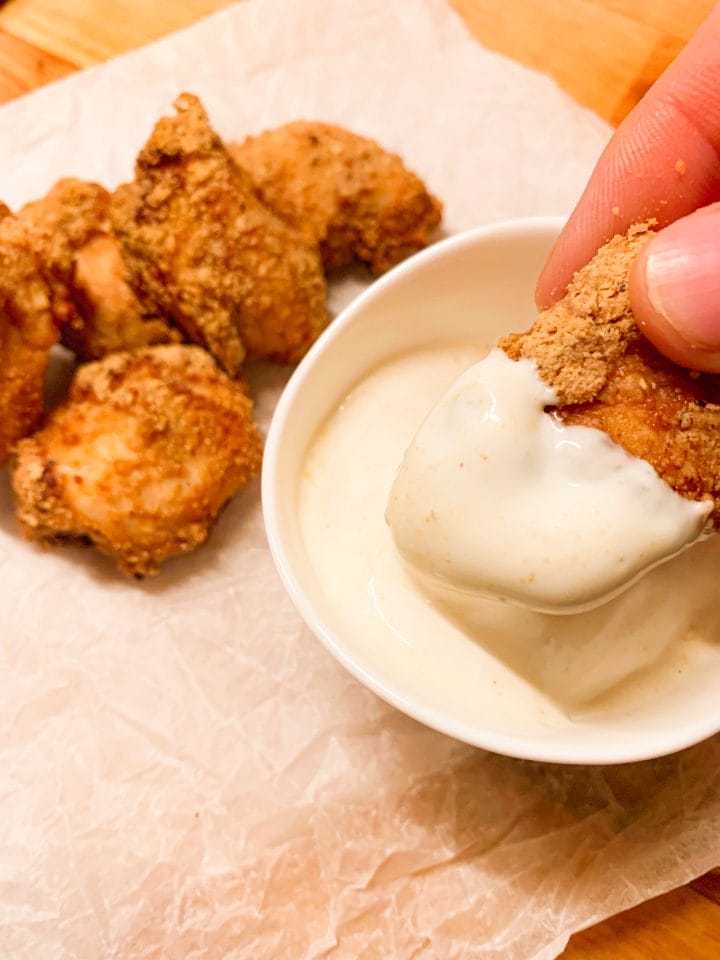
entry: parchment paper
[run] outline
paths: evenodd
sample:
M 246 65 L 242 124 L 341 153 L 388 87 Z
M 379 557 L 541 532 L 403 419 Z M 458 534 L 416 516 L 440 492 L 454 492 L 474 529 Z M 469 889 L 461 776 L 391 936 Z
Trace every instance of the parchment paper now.
M 256 484 L 231 504 L 208 546 L 144 584 L 126 583 L 103 558 L 77 550 L 43 554 L 18 539 L 3 476 L 0 526 L 0 955 L 15 960 L 77 958 L 231 960 L 528 958 L 555 957 L 571 932 L 700 874 L 720 861 L 720 739 L 657 762 L 605 769 L 571 768 L 510 760 L 469 748 L 423 728 L 385 705 L 343 672 L 303 626 L 279 583 L 266 546 Z M 153 123 L 183 87 L 201 94 L 220 133 L 232 138 L 301 116 L 339 122 L 397 149 L 445 201 L 448 233 L 500 217 L 569 211 L 610 131 L 603 123 L 568 100 L 551 82 L 479 48 L 442 0 L 304 0 L 248 0 L 184 33 L 11 104 L 0 111 L 0 196 L 12 205 L 42 194 L 62 173 L 94 178 L 110 186 L 130 176 L 133 158 Z M 265 426 L 287 372 L 267 365 L 254 372 L 259 418 Z M 333 291 L 336 305 L 354 292 L 358 283 Z

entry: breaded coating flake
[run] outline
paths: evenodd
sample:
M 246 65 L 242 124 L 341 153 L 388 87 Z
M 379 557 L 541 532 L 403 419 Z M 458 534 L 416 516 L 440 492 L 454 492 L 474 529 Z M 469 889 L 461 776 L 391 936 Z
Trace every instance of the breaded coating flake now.
M 276 214 L 319 246 L 326 269 L 345 266 L 356 260 L 366 263 L 374 274 L 380 274 L 427 245 L 441 218 L 442 206 L 439 200 L 430 194 L 421 180 L 406 168 L 398 155 L 386 151 L 374 141 L 327 123 L 299 121 L 262 133 L 230 147 L 235 159 L 249 172 L 261 198 Z
M 29 242 L 37 255 L 52 289 L 54 319 L 60 329 L 62 342 L 82 360 L 100 359 L 109 352 L 180 340 L 179 336 L 157 312 L 141 303 L 127 282 L 118 240 L 112 234 L 109 214 L 110 194 L 98 184 L 68 178 L 58 181 L 44 198 L 24 205 L 18 215 L 27 233 Z
M 123 247 L 123 257 L 132 284 L 138 294 L 169 315 L 190 340 L 205 347 L 229 375 L 235 375 L 246 354 L 292 363 L 303 355 L 326 324 L 326 285 L 317 248 L 281 221 L 257 199 L 249 176 L 238 167 L 211 126 L 198 98 L 184 93 L 176 102 L 177 116 L 161 118 L 136 161 L 136 180 L 115 192 L 112 220 Z
M 206 540 L 222 506 L 260 470 L 261 440 L 253 420 L 251 400 L 219 369 L 209 355 L 195 346 L 170 345 L 117 353 L 78 369 L 67 401 L 50 415 L 44 427 L 34 436 L 19 443 L 11 472 L 19 523 L 26 538 L 45 545 L 86 540 L 116 559 L 122 571 L 138 577 L 154 573 L 167 557 L 188 553 Z
M 50 349 L 58 341 L 58 333 L 53 321 L 50 291 L 39 268 L 38 262 L 16 217 L 8 214 L 0 219 L 0 359 L 0 464 L 4 463 L 13 444 L 33 430 L 42 418 L 44 382 Z
M 634 257 L 653 232 L 647 225 L 637 225 L 625 236 L 615 236 L 574 278 L 564 299 L 540 315 L 529 331 L 504 338 L 500 345 L 512 359 L 526 358 L 536 361 L 542 379 L 557 391 L 559 403 L 554 412 L 563 422 L 601 429 L 628 452 L 649 462 L 666 482 L 681 495 L 694 500 L 713 499 L 715 508 L 710 520 L 720 527 L 720 376 L 689 371 L 670 362 L 647 341 L 635 323 L 628 294 L 629 272 Z

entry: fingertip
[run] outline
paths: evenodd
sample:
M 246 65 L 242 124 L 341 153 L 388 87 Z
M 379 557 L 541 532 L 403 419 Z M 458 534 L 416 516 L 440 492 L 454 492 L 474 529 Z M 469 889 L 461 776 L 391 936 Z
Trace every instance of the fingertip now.
M 642 248 L 631 268 L 629 287 L 631 305 L 638 325 L 649 341 L 669 359 L 684 367 L 705 372 L 720 373 L 720 245 L 716 238 L 720 233 L 720 205 L 714 205 L 682 219 L 661 231 Z
M 647 276 L 647 261 L 651 240 L 638 254 L 631 268 L 629 283 L 630 302 L 637 325 L 648 340 L 662 353 L 677 364 L 688 367 L 692 365 L 691 359 L 692 349 L 676 332 L 659 311 L 655 309 L 648 293 Z

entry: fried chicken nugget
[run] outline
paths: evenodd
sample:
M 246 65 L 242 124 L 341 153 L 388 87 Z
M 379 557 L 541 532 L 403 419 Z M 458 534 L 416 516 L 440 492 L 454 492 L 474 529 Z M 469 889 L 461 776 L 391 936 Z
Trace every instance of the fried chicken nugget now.
M 111 351 L 177 341 L 179 336 L 156 311 L 148 309 L 136 296 L 127 282 L 119 244 L 111 231 L 109 214 L 110 194 L 100 185 L 71 178 L 59 180 L 44 198 L 27 204 L 20 210 L 18 216 L 45 271 L 53 293 L 53 309 L 55 320 L 61 331 L 61 341 L 82 360 L 99 359 Z
M 88 540 L 104 553 L 116 558 L 122 571 L 137 577 L 155 573 L 164 559 L 189 552 L 204 542 L 223 505 L 260 470 L 262 442 L 252 418 L 252 401 L 215 364 L 211 357 L 197 346 L 167 345 L 111 354 L 103 360 L 78 368 L 67 402 L 55 410 L 38 433 L 18 444 L 11 473 L 19 523 L 26 538 L 47 545 Z
M 559 402 L 554 412 L 565 423 L 600 428 L 628 452 L 649 462 L 663 479 L 680 494 L 692 500 L 713 500 L 712 525 L 720 526 L 720 376 L 687 371 L 665 359 L 638 330 L 630 305 L 628 290 L 629 269 L 636 254 L 653 233 L 648 224 L 633 227 L 626 236 L 615 236 L 574 278 L 564 299 L 540 315 L 529 331 L 504 338 L 499 344 L 512 359 L 526 358 L 536 361 L 541 378 L 557 392 Z
M 319 246 L 325 269 L 345 266 L 356 260 L 364 261 L 374 274 L 380 274 L 428 244 L 431 235 L 440 222 L 442 209 L 440 201 L 429 193 L 421 180 L 407 169 L 398 155 L 386 151 L 375 142 L 333 125 L 316 122 L 298 121 L 263 133 L 229 147 L 238 163 L 248 171 L 263 202 L 280 217 Z
M 206 347 L 229 375 L 235 375 L 246 353 L 283 362 L 295 362 L 303 355 L 327 323 L 325 282 L 317 249 L 271 213 L 257 199 L 248 175 L 238 167 L 213 129 L 199 100 L 191 94 L 182 94 L 175 103 L 177 115 L 160 119 L 136 161 L 136 180 L 115 193 L 112 214 L 131 282 L 138 293 L 171 315 L 190 340 Z
M 53 322 L 50 290 L 41 273 L 38 262 L 17 219 L 9 213 L 0 218 L 0 355 L 2 362 L 0 369 L 0 463 L 4 463 L 13 444 L 34 429 L 42 418 L 44 382 L 50 349 L 58 341 L 58 332 Z

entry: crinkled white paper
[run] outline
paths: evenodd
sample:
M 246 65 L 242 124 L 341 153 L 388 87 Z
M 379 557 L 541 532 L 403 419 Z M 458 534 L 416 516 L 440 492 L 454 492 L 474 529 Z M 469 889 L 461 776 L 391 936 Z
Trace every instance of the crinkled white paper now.
M 431 732 L 385 705 L 343 672 L 302 624 L 278 581 L 265 542 L 257 484 L 244 491 L 224 514 L 209 545 L 142 584 L 128 582 L 92 551 L 40 552 L 18 539 L 4 476 L 0 503 L 0 955 L 15 960 L 144 960 L 181 957 L 185 960 L 382 960 L 538 959 L 556 956 L 571 932 L 699 874 L 720 861 L 720 739 L 661 761 L 601 770 L 523 763 L 480 752 Z M 315 118 L 344 124 L 402 153 L 446 204 L 447 232 L 510 216 L 568 212 L 608 136 L 609 129 L 544 79 L 479 48 L 442 0 L 247 0 L 179 35 L 16 101 L 0 111 L 0 197 L 13 206 L 42 194 L 61 174 L 93 178 L 111 187 L 130 176 L 133 159 L 155 120 L 183 88 L 200 94 L 221 134 L 233 139 L 294 118 Z M 267 365 L 254 372 L 259 418 L 266 425 L 287 372 Z M 355 288 L 334 291 L 336 304 Z

